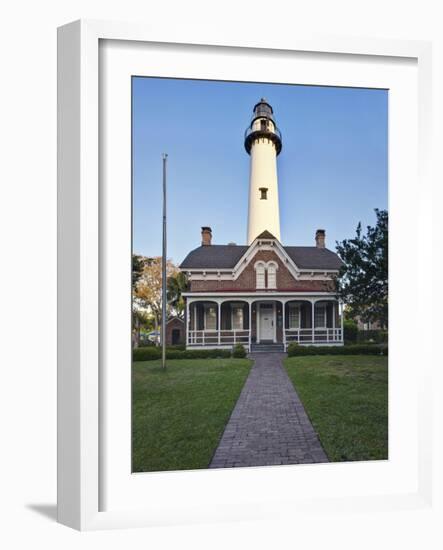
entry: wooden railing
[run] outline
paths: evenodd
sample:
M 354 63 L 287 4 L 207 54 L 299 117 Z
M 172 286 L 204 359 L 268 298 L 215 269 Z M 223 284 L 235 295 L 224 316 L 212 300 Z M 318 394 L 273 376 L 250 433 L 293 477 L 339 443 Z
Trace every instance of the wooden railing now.
M 248 346 L 249 344 L 249 335 L 250 331 L 246 329 L 242 330 L 190 330 L 188 333 L 188 339 L 187 346 L 215 346 L 219 345 L 223 346 L 241 344 Z
M 250 330 L 246 329 L 242 330 L 188 330 L 187 347 L 199 347 L 206 346 L 210 347 L 225 346 L 232 346 L 240 343 L 246 346 L 250 345 Z M 291 343 L 295 342 L 302 345 L 325 344 L 339 344 L 343 342 L 342 332 L 342 328 L 301 328 L 299 329 L 286 329 L 284 332 L 284 342 L 285 348 Z
M 299 329 L 285 329 L 285 344 L 289 344 L 293 342 L 300 344 L 331 344 L 342 343 L 343 340 L 342 335 L 342 328 L 301 328 Z

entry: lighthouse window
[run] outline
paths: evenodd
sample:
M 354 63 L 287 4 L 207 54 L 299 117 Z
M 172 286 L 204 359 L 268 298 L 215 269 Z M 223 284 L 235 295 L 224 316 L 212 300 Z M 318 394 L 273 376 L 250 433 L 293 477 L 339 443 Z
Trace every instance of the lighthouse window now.
M 260 200 L 267 200 L 267 196 L 268 188 L 267 188 L 261 187 L 263 188 L 259 188 L 260 194 Z

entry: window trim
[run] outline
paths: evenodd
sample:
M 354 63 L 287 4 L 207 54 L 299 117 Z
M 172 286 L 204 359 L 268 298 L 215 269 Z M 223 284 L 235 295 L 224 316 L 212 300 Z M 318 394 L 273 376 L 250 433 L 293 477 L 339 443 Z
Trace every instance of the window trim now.
M 278 265 L 275 261 L 271 261 L 266 264 L 267 278 L 267 283 L 266 288 L 269 289 L 273 290 L 277 289 L 277 277 Z M 274 270 L 274 275 L 275 279 L 274 281 L 275 283 L 272 287 L 270 284 L 270 279 L 269 275 L 271 266 Z
M 256 289 L 263 290 L 267 289 L 266 288 L 266 264 L 262 261 L 260 261 L 255 264 L 254 268 L 256 273 Z M 261 275 L 261 270 L 262 270 L 263 280 L 263 285 L 261 286 L 257 283 L 259 283 L 259 269 Z
M 314 328 L 325 329 L 327 328 L 327 304 L 315 304 L 314 307 Z M 321 326 L 317 326 L 316 322 L 316 318 L 317 310 L 321 308 L 323 308 L 324 312 L 323 319 L 323 323 L 325 323 Z
M 244 330 L 245 319 L 244 310 L 244 306 L 239 304 L 231 304 L 231 330 L 239 331 Z M 241 328 L 234 328 L 234 317 L 235 319 L 234 310 L 236 309 L 240 309 L 242 313 L 241 318 L 242 324 Z
M 204 307 L 204 331 L 217 331 L 217 305 L 209 304 L 205 304 Z M 215 328 L 207 328 L 207 317 L 208 311 L 211 307 L 215 309 Z
M 299 304 L 288 304 L 288 330 L 296 330 L 301 329 L 301 305 Z M 298 326 L 292 327 L 290 322 L 291 320 L 291 310 L 297 310 L 298 314 L 297 316 L 298 320 Z

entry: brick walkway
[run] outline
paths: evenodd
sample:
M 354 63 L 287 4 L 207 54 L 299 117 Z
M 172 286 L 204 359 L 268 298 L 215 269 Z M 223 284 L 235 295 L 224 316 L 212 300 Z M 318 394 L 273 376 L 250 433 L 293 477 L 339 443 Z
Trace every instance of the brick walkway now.
M 287 374 L 282 365 L 282 359 L 286 356 L 281 353 L 258 353 L 250 356 L 254 360 L 254 364 L 223 434 L 209 467 L 216 468 L 329 462 L 321 445 L 317 435 Z

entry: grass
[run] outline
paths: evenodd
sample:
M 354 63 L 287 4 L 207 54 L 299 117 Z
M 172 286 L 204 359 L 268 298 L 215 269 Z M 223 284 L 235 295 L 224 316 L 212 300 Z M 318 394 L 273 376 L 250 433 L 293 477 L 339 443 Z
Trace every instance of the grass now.
M 247 359 L 220 358 L 214 359 L 170 360 L 165 372 L 158 361 L 133 362 L 132 402 L 132 420 L 133 472 L 193 469 L 207 468 L 249 372 L 252 362 Z
M 286 358 L 285 363 L 288 373 L 318 434 L 330 461 L 354 461 L 388 459 L 388 358 L 379 356 L 309 356 Z

